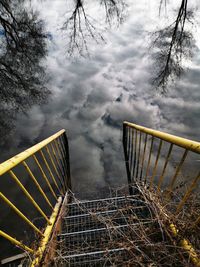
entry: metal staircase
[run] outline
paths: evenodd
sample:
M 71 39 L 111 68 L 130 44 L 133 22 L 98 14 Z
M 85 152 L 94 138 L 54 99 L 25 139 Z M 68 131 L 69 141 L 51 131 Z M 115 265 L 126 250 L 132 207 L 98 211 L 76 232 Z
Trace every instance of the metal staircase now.
M 5 266 L 29 266 L 33 267 L 44 266 L 159 266 L 200 266 L 200 234 L 199 191 L 200 171 L 199 167 L 200 143 L 124 121 L 123 128 L 123 143 L 125 163 L 127 173 L 129 193 L 114 195 L 109 198 L 84 201 L 77 200 L 72 194 L 68 140 L 65 130 L 60 131 L 32 147 L 10 159 L 0 164 L 0 182 L 15 185 L 20 197 L 13 198 L 13 191 L 6 187 L 0 187 L 0 214 L 6 214 L 8 209 L 13 216 L 15 224 L 13 228 L 9 226 L 12 219 L 7 218 L 2 222 L 0 217 L 0 247 L 7 248 L 9 253 L 0 256 L 1 264 Z M 24 237 L 24 232 L 28 233 L 29 239 Z
M 121 266 L 126 266 L 126 263 L 131 262 L 131 252 L 123 245 L 129 242 L 138 240 L 137 236 L 141 227 L 145 227 L 152 223 L 150 211 L 145 202 L 141 199 L 139 195 L 129 196 L 113 197 L 111 198 L 80 202 L 76 200 L 67 206 L 67 213 L 62 222 L 62 232 L 58 236 L 58 250 L 56 260 L 58 266 Z

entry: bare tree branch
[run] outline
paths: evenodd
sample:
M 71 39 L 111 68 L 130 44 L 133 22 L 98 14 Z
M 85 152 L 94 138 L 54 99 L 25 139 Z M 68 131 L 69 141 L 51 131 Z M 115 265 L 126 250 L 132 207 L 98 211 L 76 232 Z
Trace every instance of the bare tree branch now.
M 0 0 L 0 29 L 1 33 L 0 38 L 0 81 L 1 87 L 0 94 L 1 112 L 5 114 L 9 114 L 13 111 L 13 116 L 8 117 L 13 119 L 20 110 L 24 112 L 31 106 L 45 101 L 50 92 L 45 86 L 45 72 L 44 68 L 41 64 L 41 60 L 45 57 L 47 51 L 46 48 L 46 35 L 44 32 L 43 22 L 37 18 L 38 16 L 35 12 L 26 10 L 23 5 L 23 0 L 13 1 L 15 0 Z M 1 123 L 2 116 L 0 116 L 0 121 Z M 5 124 L 0 123 L 0 125 L 4 125 Z
M 105 42 L 104 36 L 101 29 L 99 27 L 99 22 L 98 22 L 88 14 L 85 8 L 85 3 L 81 0 L 74 0 L 74 7 L 72 11 L 64 24 L 62 28 L 66 33 L 69 39 L 67 47 L 68 47 L 67 51 L 69 54 L 71 56 L 78 52 L 79 55 L 84 56 L 85 52 L 88 56 L 89 52 L 88 47 L 88 42 L 91 40 L 95 41 L 96 43 Z M 123 11 L 125 7 L 125 4 L 123 0 L 99 0 L 100 6 L 103 6 L 105 13 L 105 19 L 107 23 L 111 26 L 113 19 L 116 18 L 118 22 L 118 24 L 122 23 L 123 19 Z
M 192 49 L 194 46 L 194 41 L 192 33 L 184 29 L 186 21 L 190 21 L 193 15 L 192 11 L 188 10 L 188 0 L 182 0 L 176 19 L 172 24 L 165 28 L 154 33 L 153 46 L 157 48 L 158 51 L 155 54 L 155 67 L 156 71 L 155 78 L 153 78 L 152 83 L 156 88 L 161 89 L 162 94 L 167 92 L 167 86 L 169 82 L 174 80 L 180 77 L 183 72 L 182 61 L 184 57 L 186 59 L 192 57 Z M 162 4 L 163 1 L 159 2 Z
M 103 5 L 105 10 L 105 12 L 106 22 L 110 25 L 108 26 L 112 26 L 113 20 L 115 20 L 116 19 L 119 25 L 124 22 L 124 12 L 127 5 L 126 4 L 123 0 L 101 0 L 101 5 Z

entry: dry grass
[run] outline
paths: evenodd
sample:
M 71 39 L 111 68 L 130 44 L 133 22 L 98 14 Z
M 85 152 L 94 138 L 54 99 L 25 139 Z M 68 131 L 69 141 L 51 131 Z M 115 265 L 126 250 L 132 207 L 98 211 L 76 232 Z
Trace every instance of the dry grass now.
M 109 216 L 102 214 L 98 214 L 99 211 L 103 211 L 109 209 L 111 204 L 107 202 L 104 207 L 98 207 L 92 210 L 84 207 L 79 200 L 74 197 L 74 201 L 78 204 L 79 208 L 84 213 L 89 213 L 91 222 L 95 225 L 105 228 L 105 234 L 97 234 L 92 237 L 92 241 L 83 236 L 78 240 L 72 239 L 67 242 L 61 239 L 58 248 L 54 266 L 150 266 L 192 266 L 187 254 L 179 245 L 179 238 L 186 237 L 193 243 L 199 253 L 199 233 L 198 229 L 191 230 L 191 219 L 197 212 L 197 203 L 193 200 L 192 205 L 188 206 L 179 214 L 175 216 L 168 211 L 168 204 L 161 202 L 159 197 L 152 191 L 147 190 L 144 186 L 138 185 L 138 195 L 137 211 L 127 197 L 127 203 L 122 207 L 118 207 L 116 212 Z M 80 261 L 75 261 L 69 258 L 70 251 L 74 254 L 88 253 L 99 250 L 103 251 L 99 261 L 93 256 L 87 256 L 80 258 Z M 180 230 L 178 239 L 173 238 L 168 226 L 172 221 Z M 117 249 L 117 252 L 109 253 L 113 249 Z M 89 258 L 93 265 L 88 264 Z M 119 226 L 126 223 L 126 227 Z M 84 229 L 84 220 L 81 225 Z M 187 212 L 190 206 L 190 213 Z

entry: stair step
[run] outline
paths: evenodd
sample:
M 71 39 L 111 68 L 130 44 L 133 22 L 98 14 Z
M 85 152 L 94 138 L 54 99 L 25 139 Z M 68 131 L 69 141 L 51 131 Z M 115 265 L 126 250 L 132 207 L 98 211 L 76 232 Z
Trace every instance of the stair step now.
M 58 238 L 60 246 L 64 250 L 66 255 L 72 255 L 70 254 L 89 252 L 96 250 L 96 251 L 105 249 L 112 249 L 112 248 L 120 245 L 124 240 L 129 239 L 133 240 L 137 237 L 135 233 L 139 228 L 143 227 L 147 227 L 153 222 L 149 220 L 142 223 L 140 222 L 133 224 L 120 225 L 113 227 L 106 227 L 84 231 L 75 232 L 69 233 L 69 232 L 59 235 Z
M 89 201 L 75 202 L 67 205 L 67 213 L 62 222 L 62 233 L 58 236 L 59 252 L 62 256 L 61 263 L 57 266 L 124 266 L 123 263 L 131 258 L 130 253 L 127 247 L 131 247 L 133 241 L 137 247 L 142 242 L 140 236 L 141 231 L 149 231 L 151 235 L 150 225 L 151 226 L 157 223 L 152 220 L 151 213 L 147 205 L 141 197 L 134 195 L 135 196 L 118 197 Z
M 140 205 L 145 202 L 135 197 L 134 198 L 129 196 L 130 197 L 120 197 L 116 198 L 106 199 L 91 201 L 75 203 L 68 205 L 68 216 L 73 216 L 77 215 L 86 214 L 89 212 L 102 212 L 106 211 L 115 210 L 122 208 L 126 208 L 128 206 L 135 206 Z
M 126 199 L 133 198 L 133 196 L 132 195 L 128 195 L 126 196 L 122 196 L 107 198 L 99 199 L 89 200 L 81 201 L 82 204 L 86 204 L 98 202 L 103 202 L 105 201 L 110 202 L 114 200 Z M 67 204 L 67 206 L 72 206 L 76 204 L 78 202 L 74 202 Z M 141 195 L 134 195 L 134 197 L 138 197 Z
M 125 212 L 126 210 L 131 212 L 134 210 L 138 209 L 142 209 L 147 206 L 145 205 L 139 205 L 135 207 L 134 206 L 127 208 L 129 209 L 124 208 L 118 209 L 108 210 L 96 212 L 91 211 L 87 210 L 89 212 L 87 213 L 83 213 L 75 215 L 71 215 L 63 217 L 64 221 L 66 219 L 72 219 L 82 217 L 97 215 L 108 215 L 112 213 L 121 212 Z
M 117 266 L 123 266 L 118 264 L 120 263 L 124 263 L 124 261 L 126 261 L 131 258 L 131 257 L 130 253 L 123 248 L 116 248 L 114 249 L 98 251 L 94 251 L 87 253 L 76 254 L 68 256 L 63 256 L 62 259 L 62 263 L 64 260 L 64 264 L 60 263 L 59 266 L 78 266 L 85 267 L 92 266 L 90 267 L 97 266 Z
M 152 220 L 149 221 L 141 222 L 140 222 L 132 224 L 124 224 L 115 226 L 105 227 L 93 229 L 85 230 L 86 231 L 70 232 L 63 233 L 59 235 L 58 236 L 58 237 L 62 237 L 71 236 L 82 235 L 86 234 L 86 235 L 93 232 L 98 232 L 112 230 L 114 231 L 118 229 L 123 228 L 124 231 L 124 228 L 129 227 L 137 226 L 143 224 L 143 225 L 146 224 L 152 223 Z
M 89 214 L 82 214 L 82 216 L 73 216 L 65 217 L 62 224 L 62 231 L 72 233 L 70 232 L 75 232 L 106 227 L 109 225 L 111 225 L 115 226 L 125 224 L 131 222 L 135 222 L 142 221 L 147 218 L 146 213 L 147 215 L 146 207 L 144 206 L 138 206 L 140 207 L 134 209 L 134 213 L 133 214 L 133 210 L 126 210 L 120 211 L 114 210 L 111 212 L 101 212 Z

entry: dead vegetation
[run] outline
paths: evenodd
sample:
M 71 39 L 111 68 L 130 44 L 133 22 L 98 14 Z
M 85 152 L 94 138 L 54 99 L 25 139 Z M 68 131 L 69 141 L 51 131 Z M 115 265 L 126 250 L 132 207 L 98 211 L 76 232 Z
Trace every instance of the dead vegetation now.
M 167 203 L 163 204 L 158 196 L 152 190 L 151 192 L 143 186 L 138 185 L 137 194 L 133 197 L 125 196 L 123 203 L 116 199 L 104 201 L 104 203 L 85 205 L 73 196 L 73 201 L 77 204 L 69 209 L 70 218 L 63 220 L 63 232 L 68 234 L 59 236 L 59 239 L 54 266 L 152 266 L 193 266 L 187 252 L 182 249 L 180 241 L 184 238 L 188 238 L 193 244 L 198 254 L 199 250 L 199 229 L 195 228 L 191 229 L 191 222 L 192 218 L 197 212 L 197 204 L 193 199 L 192 206 L 190 205 L 190 212 L 184 210 L 176 216 L 169 212 Z M 179 233 L 177 237 L 173 237 L 169 227 L 172 222 L 178 227 Z M 87 214 L 87 217 L 80 217 L 83 219 L 78 219 L 78 214 Z M 113 209 L 115 209 L 115 212 L 107 212 Z M 188 209 L 189 205 L 184 208 Z

